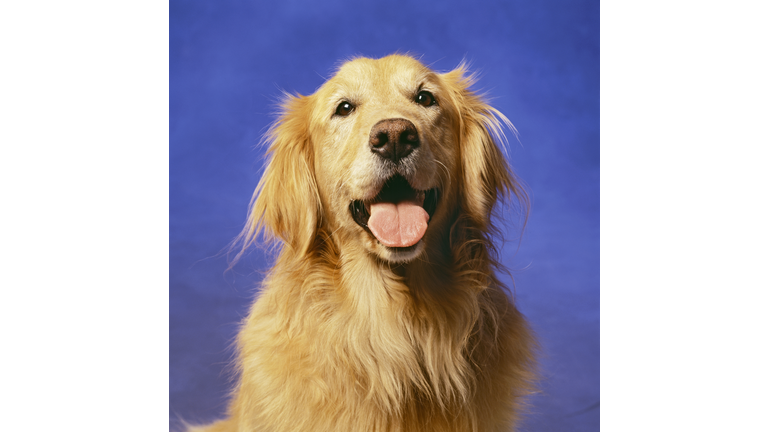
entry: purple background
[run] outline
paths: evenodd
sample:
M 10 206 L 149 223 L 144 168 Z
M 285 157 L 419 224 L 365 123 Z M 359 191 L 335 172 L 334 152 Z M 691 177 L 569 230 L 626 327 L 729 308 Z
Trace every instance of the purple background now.
M 504 261 L 514 274 L 517 303 L 539 336 L 543 349 L 541 394 L 532 398 L 532 411 L 521 428 L 530 431 L 599 431 L 600 398 L 599 193 L 599 2 L 592 0 L 519 2 L 483 1 L 467 2 L 435 1 L 378 3 L 331 1 L 289 1 L 255 2 L 225 0 L 170 1 L 170 422 L 173 427 L 180 418 L 194 422 L 212 420 L 224 413 L 231 378 L 227 366 L 238 321 L 245 316 L 261 276 L 269 266 L 268 256 L 257 248 L 230 272 L 223 252 L 244 224 L 249 199 L 260 177 L 264 150 L 256 145 L 272 120 L 281 90 L 306 94 L 314 92 L 340 61 L 354 55 L 380 57 L 397 51 L 417 54 L 437 71 L 449 71 L 466 58 L 481 75 L 477 88 L 493 96 L 493 102 L 519 129 L 519 143 L 510 132 L 509 160 L 532 194 L 533 206 L 522 242 L 510 241 L 503 247 Z

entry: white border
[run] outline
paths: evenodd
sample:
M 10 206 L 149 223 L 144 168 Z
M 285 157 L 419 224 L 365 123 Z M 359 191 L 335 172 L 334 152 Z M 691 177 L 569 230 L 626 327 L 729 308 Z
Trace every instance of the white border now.
M 9 430 L 167 430 L 168 413 L 168 3 L 143 1 L 124 3 L 71 1 L 63 2 L 9 2 L 0 10 L 0 49 L 3 65 L 0 70 L 0 187 L 2 191 L 2 256 L 0 315 L 4 412 L 3 427 Z

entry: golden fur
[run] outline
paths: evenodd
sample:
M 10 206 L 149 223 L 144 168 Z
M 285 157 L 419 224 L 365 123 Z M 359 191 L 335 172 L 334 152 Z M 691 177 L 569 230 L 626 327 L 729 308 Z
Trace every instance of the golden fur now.
M 243 250 L 262 233 L 283 243 L 280 252 L 237 338 L 239 378 L 226 419 L 204 427 L 190 427 L 191 431 L 253 431 L 266 432 L 311 431 L 509 431 L 518 417 L 523 396 L 532 390 L 534 342 L 524 320 L 496 275 L 490 213 L 498 198 L 513 195 L 526 213 L 527 199 L 495 142 L 501 139 L 501 124 L 512 125 L 469 88 L 473 80 L 462 65 L 452 72 L 437 75 L 411 56 L 393 55 L 377 60 L 360 58 L 348 62 L 312 96 L 287 96 L 281 116 L 269 133 L 271 159 L 255 193 L 247 225 L 242 235 Z M 438 189 L 439 199 L 422 241 L 410 248 L 387 248 L 352 219 L 350 202 L 372 199 L 393 172 L 403 176 L 415 190 Z M 368 146 L 372 128 L 380 119 L 405 118 L 417 128 L 421 147 L 397 166 L 383 164 Z M 413 100 L 420 91 L 429 91 L 436 102 L 430 107 Z M 354 106 L 350 113 L 337 111 L 344 101 Z

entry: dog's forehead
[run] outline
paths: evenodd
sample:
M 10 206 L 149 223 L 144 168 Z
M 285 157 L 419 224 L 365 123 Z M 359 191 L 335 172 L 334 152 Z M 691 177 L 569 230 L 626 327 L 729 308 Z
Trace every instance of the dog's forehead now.
M 360 58 L 349 61 L 343 64 L 332 78 L 324 86 L 330 89 L 356 92 L 366 88 L 384 91 L 410 90 L 414 87 L 429 81 L 434 74 L 431 70 L 412 57 L 397 55 L 393 55 L 379 59 Z

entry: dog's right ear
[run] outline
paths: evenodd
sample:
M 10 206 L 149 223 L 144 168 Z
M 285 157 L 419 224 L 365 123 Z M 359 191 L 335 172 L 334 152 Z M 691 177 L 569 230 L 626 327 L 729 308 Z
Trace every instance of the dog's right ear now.
M 242 247 L 233 261 L 237 261 L 248 246 L 255 242 L 262 230 L 266 240 L 281 239 L 287 247 L 297 253 L 304 253 L 311 247 L 317 232 L 321 211 L 321 204 L 315 178 L 311 136 L 309 131 L 312 108 L 312 96 L 285 96 L 280 117 L 267 134 L 266 139 L 270 144 L 268 151 L 270 159 L 253 196 L 247 222 L 238 239 Z

